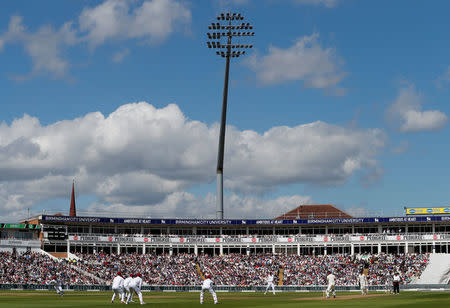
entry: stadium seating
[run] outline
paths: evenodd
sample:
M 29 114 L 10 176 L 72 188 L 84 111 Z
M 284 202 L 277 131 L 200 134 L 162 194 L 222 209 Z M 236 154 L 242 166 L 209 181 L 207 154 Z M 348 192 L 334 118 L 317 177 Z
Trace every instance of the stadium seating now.
M 232 254 L 217 256 L 186 254 L 165 255 L 141 254 L 77 254 L 78 260 L 60 261 L 53 260 L 47 255 L 36 253 L 14 254 L 7 252 L 0 252 L 0 258 L 1 264 L 0 283 L 16 283 L 45 284 L 55 276 L 66 284 L 98 284 L 101 280 L 109 284 L 118 270 L 126 275 L 140 272 L 146 285 L 200 285 L 202 281 L 202 275 L 210 274 L 217 285 L 248 286 L 264 285 L 266 276 L 271 272 L 276 277 L 283 277 L 283 281 L 278 281 L 278 285 L 324 285 L 327 271 L 332 271 L 336 276 L 337 285 L 356 285 L 358 275 L 361 269 L 367 268 L 369 285 L 384 285 L 386 275 L 391 275 L 395 272 L 399 272 L 403 279 L 404 283 L 411 283 L 421 275 L 428 263 L 429 254 L 419 254 L 395 255 L 389 254 L 354 256 L 337 254 L 316 256 L 304 255 L 272 255 L 268 254 L 256 255 Z M 93 279 L 88 273 L 95 275 L 99 279 Z M 281 268 L 284 275 L 279 275 Z

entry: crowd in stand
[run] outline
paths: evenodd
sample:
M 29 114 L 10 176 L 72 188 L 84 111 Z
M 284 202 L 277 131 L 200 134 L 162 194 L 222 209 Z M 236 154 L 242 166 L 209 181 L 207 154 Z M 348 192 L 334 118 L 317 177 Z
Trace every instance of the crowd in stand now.
M 357 263 L 355 258 L 349 255 L 337 255 L 315 256 L 309 256 L 306 258 L 303 256 L 288 256 L 283 260 L 284 272 L 284 279 L 283 284 L 290 285 L 322 285 L 326 284 L 326 272 L 330 271 L 336 275 L 336 285 L 354 285 L 359 274 L 358 270 L 359 270 L 361 266 L 358 261 Z
M 7 252 L 0 252 L 0 283 L 17 284 L 37 284 L 46 285 L 52 280 L 57 280 L 62 282 L 65 284 L 94 284 L 94 280 L 81 274 L 70 266 L 66 260 L 55 260 L 42 253 L 28 252 L 22 254 Z
M 370 285 L 378 285 L 383 284 L 386 275 L 392 275 L 396 272 L 400 273 L 404 283 L 410 283 L 419 278 L 428 263 L 429 254 L 412 254 L 399 256 L 387 254 L 381 254 L 370 259 L 370 264 L 368 274 L 368 280 Z
M 283 268 L 283 285 L 326 285 L 326 272 L 330 269 L 336 276 L 336 285 L 355 285 L 361 269 L 367 268 L 369 285 L 384 285 L 387 275 L 392 276 L 395 272 L 399 272 L 405 283 L 409 283 L 420 276 L 427 265 L 429 254 L 409 254 L 393 255 L 389 254 L 354 256 L 340 254 L 312 256 L 257 254 L 258 255 L 230 254 L 218 256 L 186 254 L 169 255 L 113 254 L 109 255 L 100 253 L 96 255 L 86 254 L 79 254 L 80 260 L 77 264 L 86 271 L 98 273 L 99 277 L 107 281 L 111 281 L 117 271 L 134 273 L 139 271 L 148 285 L 199 285 L 201 281 L 200 273 L 211 275 L 217 285 L 226 285 L 247 286 L 264 285 L 268 274 L 274 274 L 277 280 L 279 271 Z
M 357 256 L 335 254 L 324 256 L 310 256 L 306 258 L 299 256 L 287 256 L 284 260 L 284 284 L 289 285 L 321 285 L 326 284 L 326 277 L 322 274 L 329 270 L 336 275 L 336 285 L 353 285 L 357 284 L 357 278 L 361 270 L 367 268 L 368 279 L 369 285 L 382 285 L 385 283 L 387 276 L 391 276 L 397 271 L 400 275 L 405 283 L 410 283 L 419 278 L 428 263 L 429 254 L 404 254 L 398 255 L 388 254 Z
M 230 285 L 245 286 L 264 285 L 266 282 L 266 278 L 269 273 L 277 275 L 280 263 L 280 261 L 285 257 L 268 255 L 257 255 L 229 254 L 228 255 L 216 256 L 209 256 L 207 255 L 199 256 L 198 261 L 202 272 L 209 274 L 213 277 L 216 284 L 219 285 Z
M 211 275 L 216 285 L 253 286 L 265 284 L 268 273 L 272 273 L 277 281 L 279 276 L 283 277 L 283 285 L 326 285 L 327 270 L 333 272 L 336 277 L 336 285 L 356 285 L 358 275 L 361 269 L 367 268 L 368 279 L 369 285 L 384 285 L 387 276 L 398 272 L 402 278 L 404 283 L 410 283 L 420 276 L 427 264 L 429 255 L 425 254 L 406 254 L 396 255 L 388 254 L 357 256 L 339 254 L 311 256 L 301 255 L 276 255 L 266 254 L 256 255 L 232 254 L 217 256 L 186 254 L 163 255 L 145 254 L 77 254 L 78 260 L 64 261 L 56 261 L 46 255 L 37 253 L 14 254 L 7 252 L 0 252 L 0 283 L 16 283 L 45 284 L 54 277 L 66 284 L 87 284 L 110 283 L 118 271 L 126 275 L 140 273 L 146 285 L 202 285 L 202 275 Z M 98 279 L 92 279 L 91 274 L 95 275 Z M 279 275 L 281 268 L 284 274 Z
M 126 274 L 135 273 L 140 273 L 144 282 L 150 285 L 197 285 L 201 284 L 201 278 L 196 268 L 196 256 L 192 254 L 179 254 L 171 256 L 167 255 L 157 255 L 149 254 L 145 255 L 139 254 L 105 254 L 101 253 L 96 255 L 90 254 L 76 254 L 80 259 L 76 264 L 83 270 L 93 273 L 97 273 L 98 277 L 104 280 L 111 281 L 116 273 L 119 271 Z

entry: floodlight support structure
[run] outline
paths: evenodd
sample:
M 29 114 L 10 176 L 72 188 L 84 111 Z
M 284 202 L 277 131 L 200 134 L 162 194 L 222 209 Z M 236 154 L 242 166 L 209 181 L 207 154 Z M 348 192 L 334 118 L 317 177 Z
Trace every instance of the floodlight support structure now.
M 224 214 L 223 197 L 223 169 L 224 155 L 225 135 L 226 127 L 227 105 L 228 92 L 229 74 L 230 63 L 231 41 L 231 36 L 228 36 L 228 42 L 224 82 L 223 96 L 222 111 L 219 138 L 217 169 L 216 173 L 217 175 L 217 205 L 216 218 L 223 219 Z M 230 22 L 231 25 L 231 19 Z
M 225 137 L 227 110 L 228 88 L 229 81 L 230 57 L 237 58 L 245 54 L 245 49 L 254 47 L 252 45 L 244 44 L 232 44 L 232 37 L 240 37 L 245 38 L 250 36 L 254 36 L 254 32 L 245 32 L 241 30 L 250 30 L 254 28 L 248 23 L 237 23 L 245 18 L 239 14 L 234 13 L 232 14 L 228 13 L 226 14 L 221 14 L 216 19 L 220 21 L 228 21 L 223 24 L 219 23 L 212 23 L 207 27 L 211 30 L 216 30 L 206 34 L 211 41 L 207 41 L 207 47 L 217 49 L 216 54 L 222 57 L 226 58 L 226 62 L 224 82 L 222 109 L 219 138 L 217 165 L 217 169 L 216 173 L 217 177 L 216 218 L 220 219 L 224 219 L 223 190 L 223 175 L 224 155 Z M 226 44 L 221 43 L 221 38 L 226 38 Z M 238 22 L 235 24 L 232 22 Z

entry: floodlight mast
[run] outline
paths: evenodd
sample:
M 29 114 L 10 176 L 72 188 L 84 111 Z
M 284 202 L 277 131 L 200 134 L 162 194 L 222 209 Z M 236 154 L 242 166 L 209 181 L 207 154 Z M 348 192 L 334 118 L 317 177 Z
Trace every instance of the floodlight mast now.
M 223 99 L 221 119 L 219 139 L 217 166 L 217 189 L 216 204 L 217 202 L 216 218 L 220 219 L 224 219 L 223 194 L 223 175 L 224 153 L 226 122 L 228 90 L 230 58 L 237 58 L 240 56 L 245 55 L 245 49 L 252 48 L 252 45 L 245 44 L 232 44 L 232 37 L 247 37 L 254 36 L 255 32 L 245 32 L 241 30 L 251 30 L 254 28 L 250 24 L 241 22 L 244 18 L 241 14 L 231 13 L 223 14 L 217 17 L 217 21 L 227 21 L 222 24 L 218 22 L 212 24 L 207 28 L 210 30 L 216 30 L 207 33 L 208 39 L 212 41 L 207 41 L 207 47 L 217 49 L 216 54 L 226 59 L 225 76 L 224 80 Z M 221 44 L 221 38 L 226 38 L 226 44 Z M 222 33 L 221 30 L 227 30 Z

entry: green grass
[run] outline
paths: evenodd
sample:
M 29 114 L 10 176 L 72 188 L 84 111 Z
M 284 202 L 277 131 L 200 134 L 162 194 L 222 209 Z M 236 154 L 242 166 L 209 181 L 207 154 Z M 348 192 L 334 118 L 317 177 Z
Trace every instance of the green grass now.
M 338 293 L 336 299 L 323 299 L 321 293 L 279 293 L 275 296 L 269 294 L 265 296 L 261 293 L 218 293 L 220 305 L 215 306 L 209 293 L 205 293 L 205 301 L 204 305 L 199 305 L 199 293 L 151 293 L 145 292 L 144 301 L 148 303 L 145 307 L 169 308 L 214 307 L 250 307 L 254 308 L 277 307 L 288 308 L 299 307 L 303 308 L 316 307 L 344 307 L 348 308 L 355 307 L 369 308 L 374 307 L 402 307 L 409 308 L 418 307 L 422 308 L 441 307 L 450 307 L 450 292 L 404 292 L 399 295 L 372 295 L 364 298 L 355 292 L 349 293 Z M 33 291 L 1 291 L 0 296 L 0 307 L 16 308 L 21 307 L 31 308 L 64 307 L 122 307 L 121 302 L 110 303 L 112 293 L 102 292 L 67 292 L 65 297 L 58 297 L 55 292 Z M 132 303 L 126 307 L 142 307 L 136 303 Z

